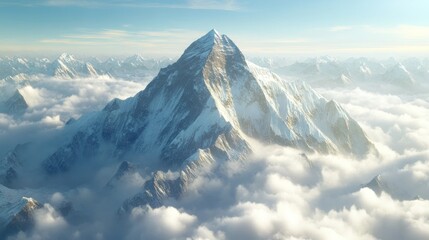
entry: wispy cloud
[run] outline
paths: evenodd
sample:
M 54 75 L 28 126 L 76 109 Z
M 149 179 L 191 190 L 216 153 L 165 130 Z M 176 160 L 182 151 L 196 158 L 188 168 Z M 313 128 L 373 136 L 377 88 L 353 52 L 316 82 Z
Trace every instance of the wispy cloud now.
M 77 34 L 65 35 L 61 38 L 66 39 L 79 39 L 77 40 L 87 39 L 102 40 L 102 39 L 106 40 L 113 39 L 122 39 L 128 37 L 132 35 L 130 32 L 121 30 L 111 29 L 101 31 L 92 33 Z
M 85 41 L 88 39 L 101 40 L 109 40 L 113 41 L 116 40 L 120 41 L 127 40 L 146 41 L 151 40 L 162 39 L 180 41 L 184 39 L 188 39 L 203 34 L 202 32 L 183 29 L 171 29 L 156 31 L 129 31 L 117 29 L 105 29 L 101 31 L 87 31 L 80 34 L 70 34 L 62 36 L 60 39 L 66 40 L 70 40 Z M 41 40 L 46 42 L 47 39 Z
M 333 32 L 337 32 L 350 30 L 353 28 L 350 26 L 334 26 L 328 29 L 330 30 L 328 31 Z
M 54 39 L 44 39 L 40 41 L 41 43 L 46 44 L 54 44 L 71 45 L 96 45 L 99 43 L 95 41 L 85 41 L 69 39 L 56 39 L 52 38 Z
M 390 35 L 397 38 L 404 39 L 412 40 L 412 39 L 416 40 L 421 39 L 429 39 L 429 26 L 419 25 L 413 25 L 402 24 L 394 26 L 386 27 L 382 27 L 374 25 L 362 25 L 346 26 L 340 25 L 331 27 L 327 29 L 330 32 L 335 32 L 350 31 L 359 32 L 363 34 L 367 34 Z
M 83 31 L 82 33 L 74 34 L 69 34 L 54 38 L 48 38 L 40 40 L 40 44 L 47 46 L 57 45 L 66 48 L 79 48 L 84 47 L 97 46 L 97 50 L 104 49 L 110 52 L 119 50 L 124 51 L 129 51 L 133 53 L 140 51 L 150 54 L 153 53 L 157 55 L 162 54 L 170 56 L 179 54 L 188 44 L 205 33 L 201 32 L 183 29 L 171 29 L 156 31 L 127 31 L 120 29 L 105 29 L 101 31 Z
M 366 30 L 372 33 L 385 34 L 389 34 L 394 35 L 403 39 L 414 40 L 425 40 L 429 39 L 429 26 L 408 25 L 402 24 L 404 25 L 400 25 L 392 27 L 384 27 L 366 26 Z

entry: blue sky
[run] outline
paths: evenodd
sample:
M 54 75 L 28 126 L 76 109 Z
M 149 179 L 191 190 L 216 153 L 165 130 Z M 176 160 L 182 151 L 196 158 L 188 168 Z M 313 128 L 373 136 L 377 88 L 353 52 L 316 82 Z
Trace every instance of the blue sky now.
M 190 42 L 213 28 L 231 37 L 247 55 L 272 56 L 317 56 L 321 55 L 342 56 L 429 56 L 429 1 L 421 0 L 269 0 L 262 1 L 245 0 L 97 0 L 0 0 L 0 55 L 33 54 L 37 55 L 58 54 L 62 52 L 68 52 L 78 55 L 127 55 L 137 53 L 149 56 L 178 56 Z

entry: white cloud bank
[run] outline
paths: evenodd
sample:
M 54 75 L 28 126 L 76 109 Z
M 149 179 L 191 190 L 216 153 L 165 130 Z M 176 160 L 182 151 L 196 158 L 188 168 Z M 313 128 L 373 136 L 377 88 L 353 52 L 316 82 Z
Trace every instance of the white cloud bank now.
M 238 168 L 231 165 L 233 175 L 211 176 L 200 177 L 191 186 L 189 191 L 182 199 L 172 202 L 170 207 L 163 207 L 161 211 L 168 209 L 175 213 L 171 219 L 177 219 L 178 214 L 192 220 L 183 225 L 180 220 L 174 221 L 181 226 L 180 238 L 201 239 L 429 239 L 429 187 L 427 183 L 429 176 L 429 143 L 426 137 L 429 126 L 428 96 L 394 96 L 367 92 L 359 89 L 349 90 L 321 90 L 324 94 L 339 100 L 344 106 L 364 127 L 367 132 L 375 142 L 380 152 L 378 156 L 369 156 L 365 159 L 349 159 L 342 156 L 327 156 L 315 154 L 303 155 L 298 150 L 273 146 L 256 146 L 255 156 Z M 361 187 L 378 174 L 382 176 L 393 192 L 392 196 L 383 192 L 380 196 L 370 189 Z M 162 217 L 157 217 L 156 228 L 163 229 L 168 233 L 174 233 L 169 223 L 161 221 Z M 147 232 L 147 228 L 139 227 L 141 236 Z M 146 216 L 153 216 L 150 209 Z
M 80 205 L 93 220 L 83 224 L 74 223 L 69 219 L 63 218 L 49 205 L 45 205 L 36 216 L 36 227 L 31 233 L 20 233 L 11 239 L 33 238 L 54 239 L 60 235 L 78 239 L 114 239 L 120 236 L 126 239 L 406 239 L 429 239 L 429 233 L 429 150 L 429 114 L 429 95 L 388 95 L 356 89 L 351 90 L 337 89 L 319 89 L 326 97 L 336 99 L 359 122 L 376 145 L 381 154 L 363 159 L 351 159 L 341 156 L 310 154 L 304 155 L 298 150 L 276 146 L 263 146 L 255 143 L 255 155 L 242 165 L 226 163 L 224 173 L 201 176 L 192 183 L 188 191 L 181 199 L 168 201 L 168 206 L 155 209 L 147 207 L 135 208 L 126 219 L 115 219 L 114 213 L 118 206 L 108 203 L 105 196 L 93 193 L 91 189 L 78 189 L 79 194 L 73 204 L 78 210 Z M 82 106 L 100 104 L 100 100 L 118 93 L 127 94 L 133 92 L 125 89 L 136 87 L 121 82 L 116 91 L 114 85 L 97 82 L 91 83 L 77 83 L 64 102 L 55 109 L 68 107 L 69 111 L 78 113 Z M 372 189 L 360 188 L 379 173 L 394 193 L 377 195 Z M 55 193 L 51 198 L 52 207 L 66 199 L 65 195 Z M 47 113 L 56 112 L 50 109 Z
M 52 78 L 40 79 L 36 77 L 32 77 L 25 86 L 14 86 L 4 85 L 1 89 L 6 96 L 11 96 L 17 87 L 29 106 L 29 107 L 23 115 L 15 118 L 5 114 L 0 114 L 0 144 L 2 147 L 0 153 L 11 150 L 15 145 L 27 141 L 33 141 L 45 135 L 49 132 L 63 126 L 70 118 L 78 118 L 83 114 L 93 111 L 99 111 L 111 100 L 116 97 L 122 99 L 132 96 L 145 88 L 147 82 L 135 82 L 118 79 L 102 77 L 98 78 L 85 78 L 69 80 Z

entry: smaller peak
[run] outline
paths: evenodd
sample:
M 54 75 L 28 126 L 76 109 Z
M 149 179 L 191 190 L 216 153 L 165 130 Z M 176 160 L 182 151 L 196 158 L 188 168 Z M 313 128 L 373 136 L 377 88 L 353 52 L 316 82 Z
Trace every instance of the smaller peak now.
M 19 64 L 26 65 L 28 61 L 28 60 L 24 58 L 18 58 L 20 57 L 16 58 L 16 62 L 21 63 Z
M 142 62 L 147 60 L 142 56 L 139 54 L 135 54 L 125 59 L 126 62 Z
M 381 192 L 385 192 L 389 194 L 390 194 L 390 190 L 386 183 L 384 182 L 382 176 L 380 175 L 376 175 L 371 181 L 362 187 L 367 187 L 374 191 L 377 195 L 381 195 Z
M 60 60 L 71 61 L 75 60 L 73 55 L 67 53 L 63 53 L 57 58 Z
M 116 62 L 120 61 L 119 60 L 113 57 L 109 57 L 109 58 L 105 60 L 105 63 Z
M 11 98 L 12 99 L 17 99 L 21 100 L 22 99 L 25 103 L 25 100 L 22 94 L 20 89 L 16 89 L 16 90 Z
M 22 96 L 20 89 L 16 89 L 16 92 L 15 90 L 14 95 L 21 95 Z
M 60 54 L 59 58 L 64 58 L 69 56 L 71 55 L 65 52 L 64 52 Z
M 328 56 L 320 56 L 316 58 L 316 62 L 319 63 L 329 63 L 336 62 L 336 59 L 334 57 Z
M 381 182 L 382 180 L 382 178 L 380 174 L 379 174 L 375 176 L 372 181 Z

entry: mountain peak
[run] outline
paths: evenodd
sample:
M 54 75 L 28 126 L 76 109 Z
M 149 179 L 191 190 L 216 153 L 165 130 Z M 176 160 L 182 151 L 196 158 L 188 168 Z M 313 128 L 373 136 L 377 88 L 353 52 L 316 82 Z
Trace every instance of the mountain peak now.
M 207 34 L 210 34 L 217 37 L 221 37 L 221 34 L 215 29 L 210 30 Z
M 75 61 L 75 60 L 74 56 L 67 53 L 63 53 L 58 57 L 58 61 L 59 60 L 66 62 Z
M 132 63 L 135 62 L 133 63 L 137 62 L 141 62 L 140 63 L 145 61 L 146 59 L 142 56 L 140 54 L 137 54 L 133 55 L 125 59 L 124 62 Z
M 186 62 L 190 64 L 195 67 L 204 65 L 208 59 L 210 55 L 213 55 L 213 53 L 224 55 L 242 55 L 240 51 L 237 47 L 228 36 L 220 34 L 219 32 L 213 29 L 206 34 L 195 41 L 188 47 L 178 61 L 179 62 Z M 199 63 L 201 64 L 194 64 Z
M 3 110 L 5 111 L 9 114 L 20 114 L 24 112 L 29 107 L 25 99 L 22 95 L 20 91 L 17 89 L 13 95 L 5 102 L 3 108 L 7 108 Z
M 227 37 L 224 35 L 219 34 L 215 29 L 213 29 L 206 34 L 195 41 L 187 48 L 181 58 L 184 59 L 189 59 L 197 56 L 202 58 L 206 58 L 209 54 L 213 48 L 214 46 L 222 44 L 223 38 Z
M 380 175 L 376 175 L 371 181 L 362 187 L 367 187 L 374 191 L 377 195 L 381 195 L 381 191 L 382 193 L 383 191 L 390 194 L 390 190 Z

